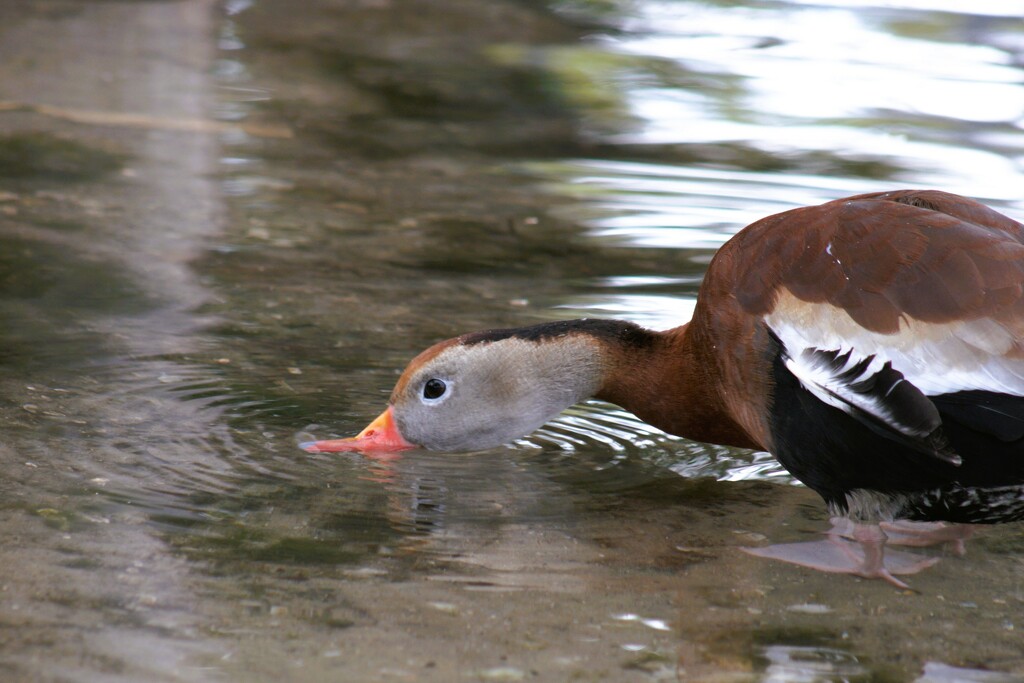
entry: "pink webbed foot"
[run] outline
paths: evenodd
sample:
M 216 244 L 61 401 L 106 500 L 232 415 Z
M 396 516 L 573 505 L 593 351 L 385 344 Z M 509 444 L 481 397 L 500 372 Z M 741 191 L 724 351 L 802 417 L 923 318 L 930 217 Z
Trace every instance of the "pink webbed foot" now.
M 886 534 L 878 525 L 859 524 L 845 520 L 834 520 L 835 526 L 827 535 L 827 540 L 820 541 L 773 545 L 761 548 L 742 548 L 743 552 L 760 557 L 778 560 L 824 572 L 850 574 L 866 578 L 880 578 L 901 589 L 909 589 L 908 585 L 895 576 L 915 574 L 936 564 L 941 558 L 925 557 L 906 552 L 885 550 Z M 843 537 L 853 538 L 852 542 Z
M 910 547 L 925 547 L 947 544 L 951 553 L 959 557 L 966 555 L 966 548 L 965 541 L 973 536 L 977 529 L 976 526 L 964 524 L 949 524 L 941 522 L 914 522 L 898 520 L 893 522 L 882 522 L 880 526 L 887 536 L 889 545 L 900 545 Z
M 886 537 L 885 543 L 890 546 L 895 545 L 909 547 L 929 547 L 946 544 L 953 555 L 960 557 L 966 554 L 966 540 L 972 537 L 978 529 L 977 525 L 947 523 L 943 522 L 918 522 L 906 520 L 897 520 L 890 522 L 880 522 L 879 526 Z M 843 517 L 833 517 L 831 521 L 833 525 L 832 534 L 837 534 L 846 538 L 854 538 L 855 530 L 858 525 L 850 519 Z

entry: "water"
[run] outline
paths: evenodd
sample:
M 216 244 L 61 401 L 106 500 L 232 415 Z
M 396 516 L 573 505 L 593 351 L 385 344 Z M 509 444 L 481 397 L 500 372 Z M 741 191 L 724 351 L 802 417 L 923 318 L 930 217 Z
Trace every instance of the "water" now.
M 731 234 L 763 215 L 848 194 L 907 186 L 937 187 L 975 197 L 1022 218 L 1024 5 L 1015 0 L 868 2 L 365 2 L 250 0 L 123 3 L 48 1 L 0 4 L 0 414 L 0 515 L 5 533 L 0 575 L 0 679 L 59 681 L 374 680 L 1007 681 L 1024 679 L 1020 634 L 1024 589 L 1024 541 L 1019 524 L 990 530 L 911 581 L 917 592 L 765 562 L 740 553 L 738 547 L 813 538 L 829 527 L 821 503 L 766 456 L 672 438 L 603 403 L 586 403 L 509 447 L 473 456 L 430 454 L 390 458 L 304 454 L 295 445 L 306 438 L 354 433 L 379 412 L 404 362 L 435 340 L 470 330 L 581 316 L 621 317 L 662 328 L 687 320 L 708 258 Z

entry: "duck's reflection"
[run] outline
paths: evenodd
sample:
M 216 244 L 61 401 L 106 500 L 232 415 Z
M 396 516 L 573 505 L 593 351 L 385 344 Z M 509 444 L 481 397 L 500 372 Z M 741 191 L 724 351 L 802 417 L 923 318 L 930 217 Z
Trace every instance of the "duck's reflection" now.
M 529 454 L 512 449 L 456 456 L 422 452 L 351 454 L 361 463 L 359 479 L 379 485 L 387 503 L 381 508 L 389 526 L 403 538 L 396 551 L 466 559 L 481 551 L 490 556 L 495 546 L 511 541 L 515 528 L 530 525 L 568 535 L 589 534 L 583 541 L 603 539 L 611 529 L 647 525 L 647 531 L 667 535 L 682 523 L 677 508 L 706 519 L 690 528 L 714 526 L 718 535 L 703 537 L 715 556 L 724 549 L 749 544 L 749 538 L 773 540 L 794 534 L 790 523 L 809 509 L 799 503 L 809 494 L 804 488 L 763 483 L 755 493 L 747 484 L 680 477 L 672 471 L 630 456 L 587 464 L 585 453 L 566 458 L 540 451 Z M 858 535 L 854 524 L 845 518 L 834 518 L 826 530 L 820 521 L 803 519 L 799 541 L 740 548 L 749 554 L 813 568 L 856 573 L 871 550 Z M 975 526 L 896 522 L 882 525 L 887 545 L 915 548 L 941 546 L 939 552 L 891 550 L 885 554 L 885 570 L 893 575 L 913 574 L 938 564 L 943 556 L 965 554 L 965 541 L 975 533 Z M 711 522 L 722 514 L 722 508 L 750 504 L 775 508 L 775 515 L 745 522 L 754 531 L 740 536 Z M 651 562 L 675 546 L 666 542 L 663 548 L 650 546 Z M 650 528 L 650 514 L 664 516 L 659 528 Z M 906 589 L 907 585 L 895 578 L 893 584 Z

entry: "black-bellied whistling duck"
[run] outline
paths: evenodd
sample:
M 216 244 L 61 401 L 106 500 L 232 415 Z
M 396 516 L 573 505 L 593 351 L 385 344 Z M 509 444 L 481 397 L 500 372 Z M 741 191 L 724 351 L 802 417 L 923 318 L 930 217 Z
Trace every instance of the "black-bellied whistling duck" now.
M 302 444 L 309 451 L 432 449 L 448 451 L 479 450 L 503 444 L 529 433 L 572 404 L 593 397 L 615 403 L 669 433 L 701 441 L 769 451 L 799 480 L 820 494 L 834 514 L 848 516 L 864 554 L 818 560 L 764 553 L 822 569 L 885 578 L 900 586 L 884 563 L 882 522 L 899 519 L 964 523 L 994 523 L 1024 519 L 1024 226 L 970 199 L 935 191 L 898 191 L 861 195 L 770 216 L 743 229 L 720 249 L 707 270 L 691 322 L 667 331 L 651 331 L 625 321 L 576 320 L 473 333 L 438 343 L 413 359 L 396 384 L 387 410 L 355 438 Z

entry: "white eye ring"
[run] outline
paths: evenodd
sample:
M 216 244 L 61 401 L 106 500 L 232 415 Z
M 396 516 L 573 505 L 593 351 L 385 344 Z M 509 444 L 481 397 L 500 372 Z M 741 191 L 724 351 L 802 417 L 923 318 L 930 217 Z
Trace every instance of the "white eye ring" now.
M 420 396 L 422 403 L 429 405 L 435 405 L 445 400 L 451 393 L 451 385 L 450 381 L 439 378 L 429 378 L 423 385 Z

